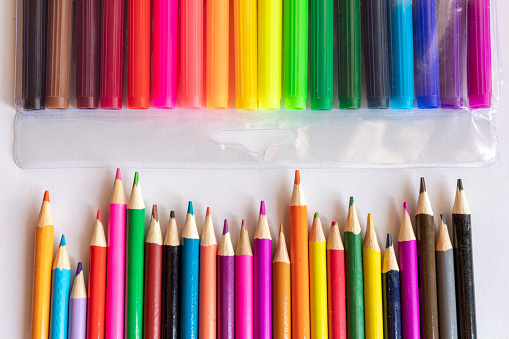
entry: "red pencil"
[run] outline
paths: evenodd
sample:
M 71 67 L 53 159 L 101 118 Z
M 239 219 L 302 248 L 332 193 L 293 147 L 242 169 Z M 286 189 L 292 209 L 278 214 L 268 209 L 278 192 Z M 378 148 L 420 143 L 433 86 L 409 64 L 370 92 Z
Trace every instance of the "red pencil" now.
M 107 246 L 100 209 L 97 213 L 97 218 L 90 242 L 89 266 L 88 285 L 87 330 L 87 339 L 104 339 L 105 311 L 106 277 L 106 256 Z
M 151 221 L 145 244 L 145 270 L 144 293 L 144 305 L 143 336 L 144 339 L 159 339 L 161 336 L 161 309 L 162 287 L 162 251 L 163 239 L 158 216 L 157 205 L 153 205 Z
M 345 266 L 344 249 L 337 222 L 333 221 L 331 227 L 327 247 L 327 264 L 328 292 L 329 334 L 329 339 L 347 339 L 346 318 L 346 305 L 345 282 Z

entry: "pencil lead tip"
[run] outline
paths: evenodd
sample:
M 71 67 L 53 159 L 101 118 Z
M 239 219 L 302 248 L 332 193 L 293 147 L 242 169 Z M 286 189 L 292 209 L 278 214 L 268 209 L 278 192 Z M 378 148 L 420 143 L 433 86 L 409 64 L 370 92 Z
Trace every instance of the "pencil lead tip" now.
M 43 199 L 43 201 L 45 201 L 49 203 L 50 202 L 49 195 L 49 191 L 45 191 Z
M 283 224 L 280 224 L 279 233 L 280 234 L 284 234 L 284 231 Z
M 78 262 L 76 273 L 76 277 L 77 276 L 82 272 L 82 262 Z
M 134 180 L 133 182 L 133 186 L 136 185 L 140 184 L 139 183 L 139 173 L 137 172 L 135 172 Z
M 121 175 L 120 168 L 117 168 L 116 175 L 116 179 L 117 179 L 121 181 L 122 180 Z
M 408 206 L 407 202 L 404 202 L 403 206 L 406 211 L 406 213 L 410 213 L 408 211 Z
M 440 214 L 440 218 L 443 224 L 446 225 L 447 223 L 446 224 L 446 219 L 445 214 Z
M 229 231 L 227 218 L 226 220 L 225 218 L 224 222 L 223 235 L 227 234 Z
M 463 190 L 463 188 L 462 179 L 458 179 L 457 182 L 457 187 L 459 190 Z
M 315 212 L 314 216 L 315 220 L 317 218 L 319 218 L 319 213 L 317 212 Z
M 332 221 L 331 228 L 338 225 L 339 224 L 335 221 Z
M 391 233 L 388 233 L 387 235 L 386 248 L 388 248 L 392 246 L 393 246 L 392 238 Z
M 194 215 L 194 213 L 192 201 L 189 201 L 188 208 L 188 209 L 187 213 L 193 215 Z
M 262 215 L 266 215 L 265 204 L 265 203 L 262 199 L 260 207 L 260 214 Z
M 424 177 L 421 177 L 420 182 L 420 193 L 422 193 L 426 192 L 426 186 Z
M 207 207 L 206 214 L 206 216 L 211 216 L 211 211 L 210 207 Z
M 152 210 L 152 216 L 155 220 L 157 222 L 159 221 L 158 214 L 157 206 L 158 205 L 154 204 Z
M 171 219 L 175 219 L 175 212 L 173 211 L 170 212 L 170 217 Z
M 102 223 L 102 217 L 101 210 L 98 210 L 97 213 L 97 220 Z
M 296 170 L 295 173 L 295 177 L 294 184 L 298 185 L 299 183 L 300 185 L 300 174 L 299 170 Z
M 352 206 L 354 203 L 354 199 L 352 195 L 349 200 L 349 206 Z
M 242 228 L 247 229 L 247 223 L 245 219 L 242 219 L 241 227 L 244 227 Z
M 64 234 L 62 234 L 60 243 L 59 247 L 66 246 L 66 242 Z

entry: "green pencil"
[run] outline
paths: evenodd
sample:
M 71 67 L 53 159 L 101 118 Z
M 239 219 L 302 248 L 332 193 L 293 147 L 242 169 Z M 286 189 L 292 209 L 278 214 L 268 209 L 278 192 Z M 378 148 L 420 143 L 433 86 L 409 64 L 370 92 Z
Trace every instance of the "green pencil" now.
M 339 0 L 339 74 L 338 88 L 340 109 L 356 109 L 360 108 L 361 98 L 361 49 L 360 6 L 360 0 Z
M 362 250 L 361 228 L 358 220 L 353 197 L 350 198 L 349 208 L 345 228 L 344 237 L 345 241 L 344 246 L 345 250 L 346 282 L 346 292 L 347 322 L 348 338 L 353 339 L 364 339 L 364 300 L 363 277 Z
M 333 97 L 333 41 L 334 19 L 334 5 L 333 0 L 311 0 L 310 13 L 310 62 L 310 76 L 309 80 L 310 84 L 311 105 L 311 109 L 316 110 L 327 110 L 332 109 Z
M 141 339 L 143 332 L 143 299 L 144 259 L 145 225 L 145 206 L 142 197 L 138 171 L 136 172 L 130 197 L 127 208 L 127 244 L 126 287 L 126 320 L 125 339 Z
M 305 109 L 307 100 L 308 50 L 308 0 L 288 0 L 284 5 L 283 21 L 284 25 L 284 40 L 283 44 L 284 66 L 284 94 L 285 108 L 290 109 Z

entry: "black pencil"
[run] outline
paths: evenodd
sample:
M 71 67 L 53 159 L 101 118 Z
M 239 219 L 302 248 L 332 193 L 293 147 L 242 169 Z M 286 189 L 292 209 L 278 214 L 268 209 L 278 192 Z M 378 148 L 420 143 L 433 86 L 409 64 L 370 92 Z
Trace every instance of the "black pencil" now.
M 181 249 L 174 211 L 171 211 L 169 223 L 163 245 L 163 271 L 162 294 L 162 334 L 161 339 L 180 339 L 180 277 L 181 255 Z
M 384 316 L 384 335 L 385 339 L 402 339 L 401 318 L 400 278 L 399 268 L 394 250 L 391 234 L 387 234 L 386 248 L 382 266 L 382 280 Z
M 474 285 L 473 257 L 472 244 L 471 215 L 465 196 L 461 179 L 458 179 L 457 184 L 456 195 L 452 215 L 452 222 L 456 237 L 457 249 L 458 282 L 459 292 L 458 296 L 460 305 L 459 322 L 461 331 L 460 338 L 477 338 L 476 323 L 475 290 Z

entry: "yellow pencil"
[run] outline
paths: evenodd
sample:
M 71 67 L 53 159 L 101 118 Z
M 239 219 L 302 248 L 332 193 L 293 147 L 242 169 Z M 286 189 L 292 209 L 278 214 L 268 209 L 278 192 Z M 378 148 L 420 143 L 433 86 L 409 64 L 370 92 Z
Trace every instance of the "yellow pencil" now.
M 49 332 L 49 322 L 51 283 L 53 252 L 54 228 L 49 199 L 49 192 L 45 191 L 44 197 L 37 224 L 36 229 L 35 258 L 34 265 L 33 305 L 32 316 L 32 339 L 47 339 Z
M 309 271 L 310 279 L 311 339 L 317 339 L 328 338 L 328 327 L 327 288 L 326 241 L 318 213 L 315 213 L 311 231 L 309 238 Z
M 363 262 L 364 284 L 365 318 L 365 339 L 383 339 L 383 308 L 382 295 L 381 272 L 381 254 L 374 227 L 371 212 L 368 215 L 365 238 L 363 245 Z

